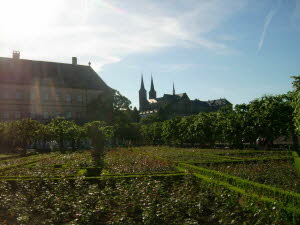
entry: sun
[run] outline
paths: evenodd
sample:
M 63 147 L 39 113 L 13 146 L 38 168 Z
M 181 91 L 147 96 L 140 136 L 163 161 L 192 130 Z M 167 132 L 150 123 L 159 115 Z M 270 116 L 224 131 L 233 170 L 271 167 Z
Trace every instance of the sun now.
M 3 39 L 9 38 L 13 40 L 18 40 L 24 38 L 28 36 L 36 35 L 52 23 L 57 15 L 57 9 L 59 2 L 58 0 L 49 0 L 45 1 L 37 0 L 0 0 L 0 40 Z

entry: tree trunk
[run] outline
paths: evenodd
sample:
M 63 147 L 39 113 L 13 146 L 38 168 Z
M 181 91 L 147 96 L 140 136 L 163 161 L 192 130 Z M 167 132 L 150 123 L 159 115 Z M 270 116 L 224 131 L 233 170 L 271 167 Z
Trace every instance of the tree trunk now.
M 298 152 L 299 155 L 300 153 L 299 148 L 298 137 L 295 133 L 294 131 L 292 134 L 293 149 L 294 151 Z

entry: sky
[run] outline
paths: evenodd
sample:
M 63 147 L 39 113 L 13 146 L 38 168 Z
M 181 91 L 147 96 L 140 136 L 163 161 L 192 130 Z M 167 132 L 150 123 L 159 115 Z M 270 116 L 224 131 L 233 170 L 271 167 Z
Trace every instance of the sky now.
M 234 104 L 246 103 L 265 94 L 282 94 L 292 90 L 292 75 L 300 75 L 300 0 L 125 0 L 0 0 L 0 57 L 10 57 L 13 50 L 21 51 L 21 58 L 36 60 L 70 63 L 73 56 L 77 57 L 79 64 L 87 65 L 90 60 L 92 67 L 109 86 L 119 91 L 132 101 L 132 105 L 138 107 L 138 92 L 142 73 L 144 77 L 145 87 L 149 92 L 152 73 L 158 97 L 172 92 L 172 85 L 174 81 L 176 93 L 186 92 L 191 99 L 210 100 L 224 97 Z

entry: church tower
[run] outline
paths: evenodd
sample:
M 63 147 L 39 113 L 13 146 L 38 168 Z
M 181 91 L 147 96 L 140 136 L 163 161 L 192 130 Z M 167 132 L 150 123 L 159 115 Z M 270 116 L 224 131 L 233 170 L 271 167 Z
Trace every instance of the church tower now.
M 143 74 L 141 77 L 141 86 L 139 92 L 139 110 L 142 111 L 146 110 L 147 108 L 148 103 L 147 98 L 147 94 L 146 90 L 144 86 L 143 78 Z
M 149 99 L 156 99 L 156 92 L 154 88 L 153 79 L 152 74 L 151 77 L 151 87 L 149 93 Z
M 175 95 L 175 90 L 174 81 L 173 84 L 173 95 Z

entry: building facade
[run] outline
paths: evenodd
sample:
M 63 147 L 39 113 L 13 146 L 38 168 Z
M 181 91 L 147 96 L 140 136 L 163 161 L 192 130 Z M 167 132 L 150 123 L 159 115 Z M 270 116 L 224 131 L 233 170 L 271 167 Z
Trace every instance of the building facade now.
M 13 51 L 13 58 L 8 58 L 0 57 L 0 120 L 5 121 L 16 120 L 24 118 L 30 118 L 38 120 L 42 122 L 46 122 L 56 117 L 63 117 L 67 119 L 71 119 L 80 121 L 84 121 L 88 120 L 87 115 L 88 104 L 100 95 L 111 91 L 112 89 L 108 86 L 105 83 L 89 65 L 78 65 L 76 56 L 72 58 L 72 64 L 28 60 L 24 59 L 20 59 L 20 52 Z
M 139 92 L 139 101 L 140 105 L 139 110 L 142 117 L 158 112 L 159 109 L 166 108 L 170 114 L 170 117 L 175 116 L 183 116 L 197 114 L 201 112 L 209 112 L 216 111 L 223 107 L 230 106 L 231 108 L 232 104 L 224 98 L 213 100 L 205 101 L 201 101 L 197 99 L 191 100 L 186 93 L 175 94 L 175 89 L 173 82 L 173 94 L 165 94 L 161 97 L 156 97 L 156 92 L 155 90 L 152 75 L 151 78 L 151 85 L 149 93 L 149 99 L 147 99 L 147 92 L 144 86 L 143 75 L 141 78 L 141 86 Z

